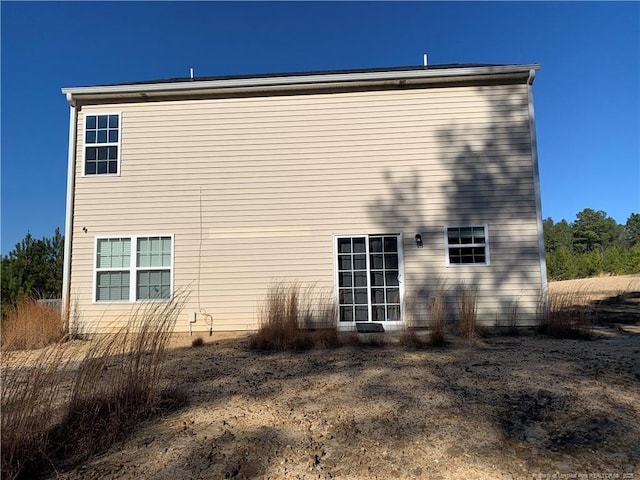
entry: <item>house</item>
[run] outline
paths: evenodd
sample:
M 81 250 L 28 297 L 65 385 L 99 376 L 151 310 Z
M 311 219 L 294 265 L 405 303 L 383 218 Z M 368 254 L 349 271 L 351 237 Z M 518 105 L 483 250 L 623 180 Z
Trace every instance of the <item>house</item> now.
M 178 290 L 189 295 L 175 329 L 180 331 L 257 329 L 259 307 L 271 285 L 279 280 L 312 283 L 332 291 L 337 303 L 336 324 L 341 328 L 354 328 L 355 322 L 381 323 L 386 330 L 401 327 L 410 315 L 418 322 L 428 322 L 428 312 L 419 303 L 445 284 L 450 293 L 463 284 L 477 290 L 479 321 L 490 325 L 515 311 L 521 324 L 535 321 L 537 303 L 546 290 L 532 86 L 537 65 L 452 65 L 246 76 L 190 78 L 62 89 L 70 106 L 69 158 L 63 305 L 84 332 L 107 331 L 142 301 L 170 301 Z

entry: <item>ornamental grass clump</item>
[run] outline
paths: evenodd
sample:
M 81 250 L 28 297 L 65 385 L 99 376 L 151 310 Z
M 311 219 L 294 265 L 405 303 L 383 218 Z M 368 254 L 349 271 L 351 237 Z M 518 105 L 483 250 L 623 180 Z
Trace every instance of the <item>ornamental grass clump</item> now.
M 458 324 L 458 331 L 460 335 L 469 339 L 474 338 L 477 334 L 477 299 L 478 297 L 476 288 L 470 285 L 462 284 L 459 289 L 456 301 Z
M 71 362 L 72 355 L 67 355 L 68 344 L 49 346 L 35 357 L 3 355 L 2 362 L 3 367 L 1 452 L 2 478 L 36 478 L 51 470 L 63 469 L 77 464 L 90 456 L 103 451 L 132 432 L 139 422 L 167 409 L 185 403 L 185 395 L 180 390 L 163 390 L 160 385 L 166 351 L 182 303 L 179 299 L 171 302 L 149 302 L 136 309 L 125 326 L 115 333 L 94 338 L 77 362 Z
M 318 289 L 313 285 L 304 287 L 298 282 L 279 282 L 270 286 L 260 311 L 260 325 L 258 331 L 250 340 L 250 348 L 262 350 L 306 350 L 316 347 L 322 347 L 326 348 L 338 346 L 339 342 L 334 322 L 335 318 L 335 302 L 328 293 Z
M 431 297 L 429 301 L 429 320 L 430 334 L 428 342 L 429 346 L 443 346 L 446 344 L 445 335 L 446 326 L 448 318 L 448 309 L 445 296 L 443 291 L 439 291 Z
M 3 311 L 1 345 L 3 350 L 21 350 L 41 348 L 64 339 L 67 333 L 59 306 L 34 299 L 25 297 L 12 304 L 3 305 Z
M 539 320 L 538 330 L 542 333 L 555 337 L 562 338 L 588 339 L 592 338 L 593 333 L 592 329 L 593 325 L 594 311 L 593 305 L 585 301 L 586 295 L 578 291 L 567 291 L 569 292 L 550 293 L 539 301 Z
M 158 413 L 161 404 L 168 400 L 159 386 L 168 342 L 171 337 L 176 320 L 182 306 L 181 302 L 175 300 L 171 302 L 149 302 L 136 309 L 127 324 L 116 333 L 98 338 L 80 363 L 72 389 L 67 414 L 58 429 L 57 436 L 66 458 L 71 455 L 81 458 L 107 448 L 113 443 L 127 436 L 137 423 Z
M 2 360 L 1 425 L 1 442 L 2 446 L 0 450 L 2 479 L 36 478 L 41 471 L 49 467 L 48 457 L 54 448 L 50 434 L 51 430 L 64 414 L 64 406 L 60 405 L 64 374 L 68 369 L 64 344 L 19 356 L 4 352 Z

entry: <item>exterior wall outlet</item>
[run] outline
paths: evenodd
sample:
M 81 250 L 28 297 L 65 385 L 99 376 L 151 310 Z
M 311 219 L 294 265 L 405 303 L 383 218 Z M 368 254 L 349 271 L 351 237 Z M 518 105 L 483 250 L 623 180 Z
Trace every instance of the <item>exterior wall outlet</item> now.
M 189 312 L 188 317 L 189 322 L 191 323 L 195 323 L 196 321 L 196 312 L 192 311 L 193 312 Z

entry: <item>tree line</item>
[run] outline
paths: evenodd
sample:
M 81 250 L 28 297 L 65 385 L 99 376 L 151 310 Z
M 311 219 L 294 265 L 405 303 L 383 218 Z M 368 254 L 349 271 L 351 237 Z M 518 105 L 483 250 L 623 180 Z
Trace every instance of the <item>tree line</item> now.
M 543 219 L 543 226 L 547 275 L 550 280 L 562 280 L 591 277 L 600 274 L 610 274 L 619 275 L 640 273 L 640 214 L 632 213 L 624 225 L 618 223 L 604 211 L 598 211 L 588 208 L 578 213 L 575 220 L 569 223 L 564 219 L 557 223 L 551 218 Z
M 64 250 L 64 237 L 57 227 L 52 238 L 35 239 L 29 232 L 21 242 L 15 245 L 14 249 L 1 259 L 1 287 L 2 303 L 13 303 L 23 297 L 38 298 L 61 298 Z
M 561 280 L 590 277 L 603 273 L 618 275 L 640 273 L 640 214 L 632 213 L 623 226 L 604 212 L 587 208 L 577 214 L 575 222 L 569 223 L 564 219 L 557 223 L 551 218 L 543 219 L 543 226 L 547 272 L 550 280 Z M 52 238 L 35 239 L 28 232 L 22 241 L 16 245 L 12 251 L 1 259 L 1 288 L 2 302 L 13 303 L 22 297 L 49 298 L 60 298 L 62 286 L 64 241 L 64 237 L 57 228 Z

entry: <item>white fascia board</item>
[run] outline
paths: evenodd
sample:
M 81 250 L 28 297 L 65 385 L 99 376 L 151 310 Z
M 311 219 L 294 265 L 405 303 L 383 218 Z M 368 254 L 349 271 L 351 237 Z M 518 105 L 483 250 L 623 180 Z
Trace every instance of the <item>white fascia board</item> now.
M 124 98 L 128 97 L 193 93 L 203 93 L 219 91 L 253 92 L 288 89 L 333 88 L 350 86 L 383 85 L 389 82 L 414 83 L 463 80 L 472 77 L 487 77 L 514 74 L 521 74 L 527 77 L 531 71 L 539 69 L 539 65 L 514 65 L 429 69 L 394 70 L 369 72 L 355 72 L 263 77 L 259 77 L 150 83 L 62 88 L 62 92 L 67 96 L 67 101 L 72 105 L 75 101 L 75 97 L 84 97 L 88 100 L 94 98 L 120 96 Z

